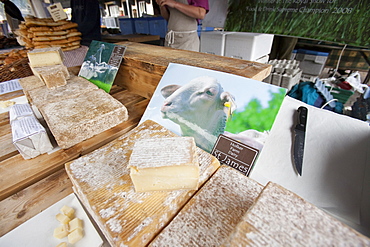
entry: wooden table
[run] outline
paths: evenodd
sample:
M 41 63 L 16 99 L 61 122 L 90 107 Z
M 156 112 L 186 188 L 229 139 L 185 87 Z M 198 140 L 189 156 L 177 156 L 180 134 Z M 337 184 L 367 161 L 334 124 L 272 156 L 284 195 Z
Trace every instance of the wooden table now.
M 263 80 L 271 71 L 271 66 L 248 61 L 200 53 L 178 50 L 157 46 L 129 42 L 125 42 L 127 50 L 110 94 L 126 106 L 129 113 L 129 119 L 117 126 L 65 150 L 60 149 L 50 154 L 44 154 L 29 160 L 24 160 L 12 143 L 12 137 L 8 114 L 4 113 L 0 114 L 0 237 L 66 196 L 72 192 L 71 183 L 64 169 L 65 163 L 88 153 L 100 147 L 122 135 L 137 126 L 161 77 L 169 63 L 179 63 L 217 70 L 235 74 L 259 80 Z M 0 96 L 0 100 L 9 99 L 23 95 L 22 90 L 9 94 Z M 70 68 L 71 73 L 78 74 L 79 67 Z
M 159 35 L 154 35 L 136 34 L 130 34 L 128 35 L 103 35 L 102 37 L 102 41 L 106 42 L 115 43 L 124 41 L 137 42 L 145 42 L 161 40 Z

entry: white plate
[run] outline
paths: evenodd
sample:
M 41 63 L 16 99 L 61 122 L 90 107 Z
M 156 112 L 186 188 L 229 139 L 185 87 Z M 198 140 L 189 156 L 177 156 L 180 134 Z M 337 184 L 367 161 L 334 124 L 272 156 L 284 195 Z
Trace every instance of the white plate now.
M 102 246 L 103 241 L 91 222 L 75 195 L 72 193 L 24 223 L 0 238 L 0 246 L 15 247 L 32 247 L 36 246 L 41 247 L 52 247 L 57 245 L 62 242 L 67 242 L 69 247 L 89 247 Z M 69 244 L 67 238 L 59 239 L 53 237 L 54 229 L 60 225 L 56 218 L 56 216 L 64 205 L 71 207 L 75 210 L 75 216 L 83 220 L 84 232 L 84 236 L 81 240 L 74 244 Z

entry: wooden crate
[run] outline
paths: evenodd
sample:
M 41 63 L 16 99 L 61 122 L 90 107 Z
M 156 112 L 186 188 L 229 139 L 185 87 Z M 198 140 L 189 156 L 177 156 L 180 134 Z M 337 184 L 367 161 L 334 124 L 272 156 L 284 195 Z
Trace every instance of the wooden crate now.
M 226 57 L 203 53 L 176 49 L 139 43 L 129 42 L 119 42 L 120 45 L 125 45 L 127 49 L 116 79 L 114 83 L 126 88 L 131 92 L 147 98 L 151 98 L 159 82 L 169 63 L 175 63 L 193 66 L 225 72 L 261 81 L 267 77 L 271 71 L 271 65 Z

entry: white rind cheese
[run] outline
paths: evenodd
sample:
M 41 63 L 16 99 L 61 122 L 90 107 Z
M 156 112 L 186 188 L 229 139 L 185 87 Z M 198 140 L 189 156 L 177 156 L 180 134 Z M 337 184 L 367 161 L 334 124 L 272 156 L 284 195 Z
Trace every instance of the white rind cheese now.
M 275 183 L 269 182 L 263 190 L 253 205 L 241 219 L 241 221 L 226 240 L 222 246 L 316 246 L 370 246 L 370 239 L 354 230 L 292 192 Z
M 178 247 L 185 246 L 201 246 L 203 247 L 220 246 L 229 235 L 245 213 L 251 206 L 262 190 L 263 186 L 255 181 L 247 177 L 233 168 L 223 165 L 216 172 L 203 186 L 198 192 L 184 207 L 179 213 L 159 235 L 150 243 L 149 247 L 164 246 L 174 246 Z
M 48 66 L 52 65 L 63 64 L 64 56 L 64 55 L 60 47 L 51 47 L 49 48 L 45 48 L 35 49 L 27 53 L 30 64 L 30 67 L 37 67 Z
M 75 192 L 103 233 L 111 246 L 146 246 L 169 222 L 180 210 L 184 205 L 197 191 L 194 190 L 157 191 L 141 193 L 136 193 L 129 174 L 128 162 L 134 145 L 138 140 L 143 139 L 172 137 L 176 135 L 151 120 L 147 120 L 134 129 L 106 145 L 75 160 L 66 164 L 66 170 L 71 180 Z M 200 187 L 219 167 L 219 161 L 210 154 L 197 147 L 197 151 L 200 169 Z
M 67 79 L 69 79 L 70 75 L 68 71 L 66 66 L 62 64 L 58 64 L 58 65 L 45 66 L 41 67 L 31 67 L 32 70 L 34 74 L 42 80 L 49 89 L 55 89 L 55 88 L 63 86 L 67 84 Z
M 168 190 L 189 189 L 194 190 L 198 189 L 199 173 L 199 164 L 194 139 L 191 137 L 171 137 L 169 138 L 146 139 L 137 141 L 134 146 L 129 162 L 130 172 L 130 176 L 135 187 L 135 192 L 140 192 L 164 190 Z

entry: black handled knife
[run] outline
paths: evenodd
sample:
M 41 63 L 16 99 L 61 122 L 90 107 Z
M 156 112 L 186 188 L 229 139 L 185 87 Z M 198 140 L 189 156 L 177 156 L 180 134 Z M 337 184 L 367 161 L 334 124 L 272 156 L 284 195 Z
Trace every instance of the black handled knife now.
M 302 170 L 303 158 L 304 150 L 305 138 L 307 119 L 308 110 L 306 107 L 300 106 L 297 111 L 298 115 L 298 119 L 297 124 L 294 129 L 295 134 L 294 143 L 294 153 L 293 155 L 294 159 L 294 163 L 297 171 L 300 176 L 302 175 Z

